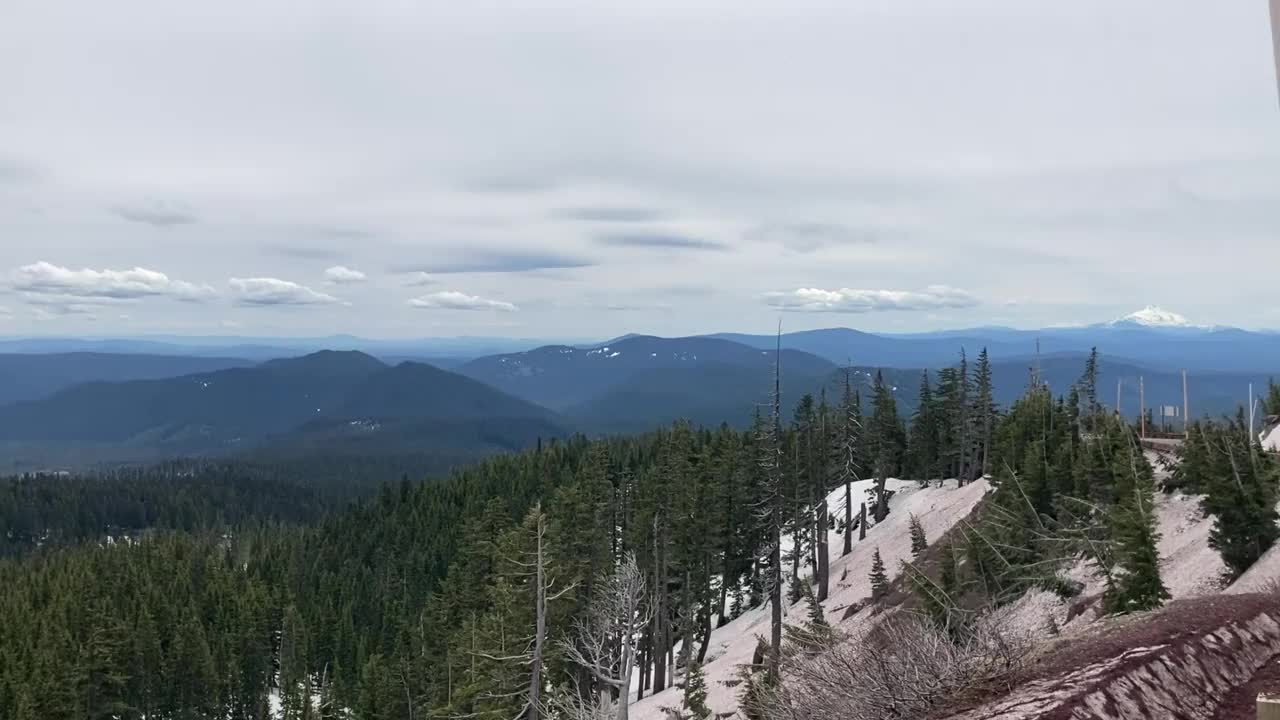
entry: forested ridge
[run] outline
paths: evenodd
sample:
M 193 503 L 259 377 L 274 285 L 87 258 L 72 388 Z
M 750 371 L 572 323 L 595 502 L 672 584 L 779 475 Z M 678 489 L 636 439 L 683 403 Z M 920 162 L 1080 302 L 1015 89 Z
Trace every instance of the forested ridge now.
M 438 478 L 476 458 L 472 453 L 411 452 L 401 447 L 378 455 L 335 450 L 332 444 L 305 453 L 300 450 L 260 452 L 233 459 L 202 459 L 178 460 L 140 467 L 120 467 L 84 473 L 30 473 L 0 478 L 0 556 L 24 553 L 38 548 L 85 541 L 98 542 L 109 536 L 131 536 L 149 529 L 190 531 L 221 530 L 262 523 L 308 524 L 377 492 L 382 485 L 408 478 Z
M 1074 592 L 1057 571 L 1070 558 L 1087 557 L 1106 573 L 1108 610 L 1127 613 L 1163 602 L 1152 510 L 1155 480 L 1131 427 L 1099 406 L 1094 357 L 1071 393 L 1057 398 L 1032 374 L 1024 397 L 1004 411 L 995 406 L 986 353 L 935 375 L 925 372 L 911 418 L 901 416 L 891 388 L 878 376 L 864 399 L 848 374 L 825 394 L 762 406 L 748 431 L 682 424 L 633 438 L 551 440 L 525 452 L 495 457 L 435 482 L 391 482 L 355 507 L 313 515 L 305 500 L 287 511 L 268 483 L 247 509 L 231 487 L 225 506 L 194 522 L 154 520 L 160 530 L 115 542 L 75 529 L 61 545 L 0 562 L 0 717 L 262 718 L 277 704 L 285 717 L 536 719 L 544 710 L 614 697 L 633 672 L 642 696 L 681 681 L 687 717 L 704 717 L 697 680 L 712 628 L 755 606 L 826 601 L 829 561 L 889 512 L 887 477 L 975 481 L 988 474 L 994 490 L 962 531 L 947 536 L 941 562 L 926 563 L 923 533 L 916 562 L 902 573 L 915 603 L 958 638 L 977 607 L 1008 602 L 1032 586 Z M 1206 510 L 1224 518 L 1246 495 L 1250 531 L 1275 526 L 1275 463 L 1236 427 L 1204 423 L 1203 472 L 1182 471 L 1177 481 L 1206 493 Z M 748 712 L 766 715 L 788 644 L 825 642 L 820 629 L 783 631 L 776 613 L 772 632 L 739 687 Z M 1239 521 L 1223 520 L 1215 543 L 1246 566 L 1273 542 L 1242 542 Z M 74 480 L 59 490 L 68 508 L 83 503 L 111 504 L 88 481 Z M 182 516 L 190 505 L 177 490 L 140 521 Z M 33 525 L 98 528 L 98 516 L 84 522 L 50 512 Z M 165 497 L 163 486 L 139 478 L 147 496 Z M 830 526 L 839 529 L 844 547 L 826 546 Z M 865 496 L 847 490 L 858 479 L 872 480 Z M 1231 484 L 1213 481 L 1223 467 L 1234 469 Z M 882 566 L 874 599 L 889 591 Z

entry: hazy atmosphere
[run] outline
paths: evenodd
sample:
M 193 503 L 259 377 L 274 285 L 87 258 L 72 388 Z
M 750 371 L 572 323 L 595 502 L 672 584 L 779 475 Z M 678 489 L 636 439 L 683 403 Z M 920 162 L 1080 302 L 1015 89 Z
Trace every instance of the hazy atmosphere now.
M 0 0 L 0 719 L 10 720 L 1226 720 L 1280 715 L 1280 0 L 918 0 L 645 2 Z
M 294 4 L 129 2 L 90 6 L 18 1 L 6 4 L 0 51 L 0 334 L 282 334 L 604 336 L 617 329 L 665 334 L 768 329 L 782 310 L 789 329 L 841 325 L 891 332 L 995 324 L 1028 327 L 1107 320 L 1152 302 L 1173 308 L 1195 322 L 1280 327 L 1274 288 L 1280 206 L 1280 135 L 1265 2 L 1038 2 L 875 2 L 772 8 L 749 4 L 560 5 L 533 13 L 495 3 L 359 3 Z

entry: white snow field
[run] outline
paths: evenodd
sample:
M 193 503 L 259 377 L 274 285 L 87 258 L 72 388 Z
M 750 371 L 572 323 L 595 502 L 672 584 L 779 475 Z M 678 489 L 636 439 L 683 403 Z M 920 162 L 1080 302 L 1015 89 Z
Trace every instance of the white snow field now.
M 870 606 L 844 620 L 845 609 L 870 597 L 869 573 L 873 553 L 878 546 L 890 576 L 898 575 L 902 561 L 910 559 L 909 519 L 913 513 L 921 520 L 931 543 L 971 513 L 989 487 L 985 480 L 959 488 L 954 481 L 923 489 L 914 481 L 893 480 L 887 486 L 897 492 L 890 501 L 891 513 L 883 523 L 869 527 L 866 541 L 856 542 L 850 555 L 840 557 L 844 539 L 838 531 L 831 532 L 831 594 L 824 607 L 829 622 L 854 635 L 870 627 Z M 1218 553 L 1207 545 L 1213 519 L 1202 516 L 1199 495 L 1156 493 L 1156 504 L 1162 577 L 1174 600 L 1223 592 L 1222 579 L 1226 569 Z M 739 667 L 751 662 L 758 636 L 769 637 L 768 604 L 748 611 L 724 627 L 713 631 L 705 667 L 709 706 L 716 714 L 736 711 Z M 1069 618 L 1072 603 L 1048 591 L 1035 590 L 1000 611 L 1003 625 L 1016 634 L 1039 635 L 1082 628 L 1098 618 L 1093 609 Z M 1280 576 L 1280 545 L 1276 546 L 1225 592 L 1253 592 L 1273 588 Z M 633 720 L 666 720 L 665 708 L 679 707 L 683 692 L 675 686 L 631 704 Z M 1065 574 L 1085 585 L 1082 597 L 1098 597 L 1105 588 L 1102 578 L 1089 563 L 1081 561 Z M 828 497 L 833 517 L 843 518 L 844 490 L 840 487 Z M 803 624 L 805 611 L 802 606 L 786 607 L 786 623 Z M 855 504 L 865 500 L 871 481 L 854 483 L 853 496 Z
M 1268 431 L 1265 431 L 1259 436 L 1264 449 L 1272 451 L 1280 452 L 1280 422 Z
M 1156 501 L 1161 577 L 1173 599 L 1192 598 L 1221 592 L 1234 593 L 1256 592 L 1270 589 L 1280 577 L 1280 545 L 1274 547 L 1243 575 L 1228 587 L 1224 588 L 1223 581 L 1227 569 L 1218 552 L 1209 546 L 1208 540 L 1215 519 L 1205 516 L 1201 510 L 1202 496 L 1180 493 L 1167 494 L 1157 491 Z M 1035 590 L 1003 610 L 1010 626 L 1031 631 L 1052 627 L 1071 630 L 1086 625 L 1099 617 L 1093 610 L 1067 620 L 1070 603 L 1047 591 Z M 1098 596 L 1105 588 L 1102 578 L 1089 563 L 1080 562 L 1066 574 L 1071 578 L 1085 584 L 1082 597 Z M 1158 480 L 1168 472 L 1155 466 Z
M 862 612 L 846 621 L 841 618 L 849 606 L 869 598 L 871 593 L 869 577 L 873 554 L 878 546 L 889 577 L 897 576 L 902 562 L 910 559 L 909 519 L 914 514 L 920 520 L 931 544 L 969 514 L 990 488 L 984 479 L 959 488 L 953 479 L 924 489 L 914 481 L 889 479 L 886 486 L 896 492 L 890 501 L 890 514 L 883 522 L 869 526 L 866 539 L 860 542 L 855 537 L 852 552 L 842 557 L 843 538 L 839 530 L 830 532 L 831 576 L 830 596 L 824 604 L 827 619 L 834 625 L 849 631 L 858 625 Z M 759 635 L 770 635 L 768 603 L 745 613 L 722 628 L 713 630 L 704 670 L 707 682 L 708 705 L 714 713 L 731 713 L 737 709 L 737 682 L 740 666 L 750 663 Z M 679 707 L 683 692 L 674 686 L 632 704 L 630 714 L 633 720 L 665 720 L 664 707 Z M 841 487 L 831 493 L 828 499 L 831 515 L 843 518 L 845 489 Z M 873 483 L 867 479 L 853 484 L 853 503 L 862 503 Z M 798 625 L 805 621 L 804 606 L 787 607 L 785 622 Z

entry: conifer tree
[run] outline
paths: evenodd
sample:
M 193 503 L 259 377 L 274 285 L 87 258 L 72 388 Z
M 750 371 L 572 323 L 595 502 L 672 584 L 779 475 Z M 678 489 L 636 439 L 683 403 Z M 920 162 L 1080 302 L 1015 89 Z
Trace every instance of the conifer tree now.
M 879 546 L 874 551 L 871 569 L 869 576 L 872 593 L 872 599 L 878 601 L 887 593 L 888 587 L 888 579 L 886 573 L 885 565 L 881 556 Z
M 705 677 L 701 664 L 696 661 L 690 664 L 685 676 L 685 685 L 682 705 L 684 712 L 684 716 L 690 720 L 707 720 L 713 716 L 706 703 L 707 699 L 707 693 Z
M 980 475 L 986 476 L 991 474 L 990 458 L 993 432 L 997 412 L 994 395 L 994 386 L 991 366 L 986 346 L 979 355 L 975 372 L 974 416 L 980 436 L 980 454 L 981 458 Z
M 949 407 L 948 420 L 956 428 L 957 442 L 957 477 L 961 486 L 972 479 L 976 440 L 973 424 L 973 414 L 971 404 L 972 395 L 971 380 L 968 370 L 967 355 L 962 347 L 960 361 L 957 372 L 958 381 L 954 387 L 955 396 L 946 398 Z
M 1086 420 L 1085 429 L 1091 432 L 1096 429 L 1096 420 L 1101 411 L 1098 401 L 1097 383 L 1098 379 L 1098 353 L 1097 348 L 1093 347 L 1087 360 L 1083 374 L 1077 383 L 1083 394 L 1085 403 L 1084 412 Z
M 1268 391 L 1264 405 L 1266 414 L 1280 416 L 1280 386 L 1270 379 L 1268 382 Z
M 949 542 L 941 548 L 940 556 L 942 561 L 939 575 L 939 587 L 949 596 L 953 596 L 958 589 L 957 562 L 954 546 Z
M 821 603 L 814 594 L 811 587 L 806 584 L 802 590 L 802 597 L 806 610 L 806 620 L 802 626 L 788 625 L 786 629 L 786 636 L 788 644 L 793 650 L 806 651 L 815 650 L 827 646 L 835 639 L 835 635 L 825 616 Z
M 301 720 L 310 716 L 310 690 L 308 677 L 307 642 L 305 625 L 296 607 L 290 604 L 285 611 L 280 632 L 279 667 L 278 686 L 281 700 L 283 720 Z
M 908 459 L 908 471 L 926 485 L 928 481 L 939 475 L 939 445 L 941 437 L 940 410 L 937 406 L 930 382 L 929 371 L 925 370 L 922 375 L 916 409 L 912 418 L 907 445 Z
M 811 626 L 820 627 L 828 626 L 820 600 L 810 591 L 805 593 L 807 617 L 807 621 Z
M 909 528 L 911 543 L 911 553 L 914 560 L 918 561 L 928 546 L 927 538 L 923 527 L 917 516 L 911 514 L 909 522 Z
M 872 516 L 878 522 L 884 519 L 889 511 L 886 481 L 898 471 L 905 444 L 905 439 L 892 390 L 884 380 L 882 371 L 877 371 L 873 388 L 873 412 L 870 442 L 870 451 L 874 463 L 875 483 Z
M 1126 613 L 1157 608 L 1171 596 L 1160 577 L 1157 543 L 1159 538 L 1154 510 L 1154 490 L 1150 468 L 1131 443 L 1122 450 L 1122 464 L 1117 484 L 1120 489 L 1117 505 L 1112 512 L 1112 526 L 1111 531 L 1115 565 L 1109 576 L 1108 587 L 1104 595 L 1104 604 L 1110 613 Z
M 1248 436 L 1247 424 L 1240 416 L 1234 424 L 1209 431 L 1212 440 L 1205 444 L 1216 452 L 1217 460 L 1201 485 L 1205 493 L 1203 507 L 1206 513 L 1214 517 L 1214 525 L 1209 538 L 1210 546 L 1219 551 L 1233 579 L 1252 566 L 1280 537 L 1280 529 L 1277 525 L 1277 488 L 1280 483 L 1280 471 L 1274 458 L 1259 451 L 1257 442 Z M 1198 463 L 1197 450 L 1192 450 L 1192 459 Z
M 1211 426 L 1196 421 L 1189 426 L 1186 436 L 1175 452 L 1178 459 L 1163 487 L 1168 491 L 1178 490 L 1190 494 L 1202 494 L 1212 483 L 1214 470 L 1213 463 L 1213 455 L 1209 434 Z
M 91 607 L 88 619 L 90 625 L 89 640 L 82 656 L 78 674 L 79 694 L 83 704 L 83 716 L 95 720 L 105 720 L 125 715 L 131 709 L 124 699 L 127 679 L 123 672 L 124 660 L 124 631 L 118 620 L 96 603 Z

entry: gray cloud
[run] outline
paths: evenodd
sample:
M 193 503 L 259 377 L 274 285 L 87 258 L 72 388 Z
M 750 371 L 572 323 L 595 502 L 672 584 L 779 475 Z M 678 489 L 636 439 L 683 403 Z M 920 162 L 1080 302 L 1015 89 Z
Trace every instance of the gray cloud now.
M 164 296 L 185 301 L 200 301 L 213 296 L 216 292 L 210 287 L 173 279 L 164 273 L 139 267 L 128 270 L 102 270 L 84 269 L 76 270 L 42 261 L 16 268 L 12 275 L 12 288 L 29 296 L 56 296 L 97 301 L 132 300 L 147 297 Z
M 190 211 L 162 202 L 156 202 L 142 205 L 120 205 L 110 209 L 114 214 L 128 221 L 159 227 L 169 227 L 197 222 L 197 217 Z
M 604 206 L 588 207 L 564 208 L 556 211 L 556 216 L 572 220 L 595 222 L 615 222 L 619 223 L 650 222 L 661 220 L 668 216 L 664 212 L 653 208 L 636 207 Z
M 0 184 L 15 184 L 21 182 L 26 182 L 36 179 L 39 174 L 35 167 L 19 159 L 0 154 Z
M 760 224 L 748 230 L 744 237 L 749 241 L 777 244 L 796 252 L 810 252 L 831 245 L 847 245 L 873 243 L 877 241 L 876 233 L 866 228 L 856 228 L 836 223 L 818 222 L 772 222 Z
M 337 249 L 313 246 L 305 246 L 290 244 L 263 243 L 258 246 L 268 254 L 292 259 L 314 261 L 330 261 L 344 257 L 348 254 Z
M 38 318 L 48 318 L 80 316 L 96 318 L 96 312 L 114 301 L 98 299 L 91 301 L 85 301 L 65 296 L 29 296 L 24 300 Z
M 364 240 L 373 237 L 374 233 L 368 230 L 358 228 L 341 226 L 306 228 L 302 229 L 302 233 L 314 235 L 318 237 L 342 240 Z
M 437 309 L 470 311 L 483 310 L 506 312 L 514 312 L 518 310 L 517 306 L 511 303 L 467 294 L 456 291 L 441 291 L 409 299 L 408 304 L 412 307 L 423 309 Z
M 728 245 L 719 242 L 673 234 L 643 233 L 601 235 L 594 240 L 601 245 L 617 247 L 656 248 L 724 251 L 730 249 Z
M 595 261 L 580 257 L 548 251 L 529 250 L 481 250 L 446 253 L 441 259 L 393 268 L 394 272 L 419 272 L 441 274 L 474 273 L 520 273 L 538 270 L 582 268 L 594 265 Z
M 308 287 L 290 281 L 269 277 L 257 278 L 230 278 L 229 283 L 236 303 L 243 306 L 261 307 L 266 306 L 298 306 L 331 304 L 341 302 L 333 296 L 315 291 Z
M 548 178 L 524 177 L 515 174 L 508 176 L 477 177 L 465 180 L 458 186 L 465 191 L 479 193 L 508 194 L 531 194 L 549 192 L 561 183 L 557 180 Z
M 197 306 L 132 299 L 128 326 L 106 311 L 92 332 L 217 332 L 232 300 L 229 277 L 289 278 L 341 297 L 320 273 L 337 264 L 369 273 L 370 280 L 350 291 L 362 312 L 236 311 L 244 334 L 343 332 L 402 337 L 502 327 L 545 337 L 608 336 L 632 330 L 668 335 L 751 328 L 770 310 L 758 293 L 783 289 L 776 302 L 833 311 L 885 306 L 883 299 L 798 302 L 796 288 L 920 288 L 946 281 L 981 293 L 980 309 L 856 315 L 862 330 L 911 331 L 992 321 L 1003 298 L 1041 299 L 1002 312 L 1000 322 L 1024 327 L 1102 320 L 1088 302 L 1141 308 L 1170 287 L 1188 288 L 1173 309 L 1205 323 L 1275 325 L 1266 293 L 1280 259 L 1280 165 L 1275 132 L 1274 67 L 1255 56 L 1270 39 L 1254 3 L 1218 3 L 1207 13 L 1201 0 L 1098 0 L 1028 6 L 1025 0 L 977 0 L 956 11 L 948 2 L 797 3 L 550 3 L 529 12 L 494 14 L 489 3 L 372 3 L 350 13 L 317 13 L 306 21 L 242 0 L 224 0 L 193 35 L 185 9 L 165 0 L 132 0 L 129 13 L 99 4 L 70 16 L 38 1 L 5 5 L 6 41 L 0 43 L 0 86 L 14 91 L 0 113 L 0 287 L 9 285 L 8 270 L 41 259 L 72 259 L 94 268 L 157 268 L 185 281 L 213 281 L 228 301 Z M 519 299 L 521 314 L 413 311 L 407 298 L 452 287 L 481 298 Z M 6 334 L 44 333 L 15 289 Z M 180 221 L 154 199 L 188 203 L 196 222 L 158 227 L 139 223 Z M 438 284 L 409 289 L 393 269 L 434 273 Z M 792 315 L 791 325 L 817 327 L 832 315 Z M 609 305 L 655 305 L 620 317 Z M 110 38 L 105 43 L 49 42 L 76 37 Z M 1142 258 L 1143 283 L 1131 279 L 1134 257 Z M 643 238 L 596 242 L 610 232 Z M 135 222 L 109 211 L 141 209 Z M 1203 253 L 1206 242 L 1233 252 Z
M 767 304 L 785 311 L 802 312 L 827 312 L 856 314 L 887 311 L 913 311 L 969 308 L 978 304 L 978 300 L 966 291 L 942 285 L 935 285 L 920 291 L 848 289 L 826 290 L 814 288 L 803 288 L 788 292 L 773 292 L 765 294 L 764 299 Z

